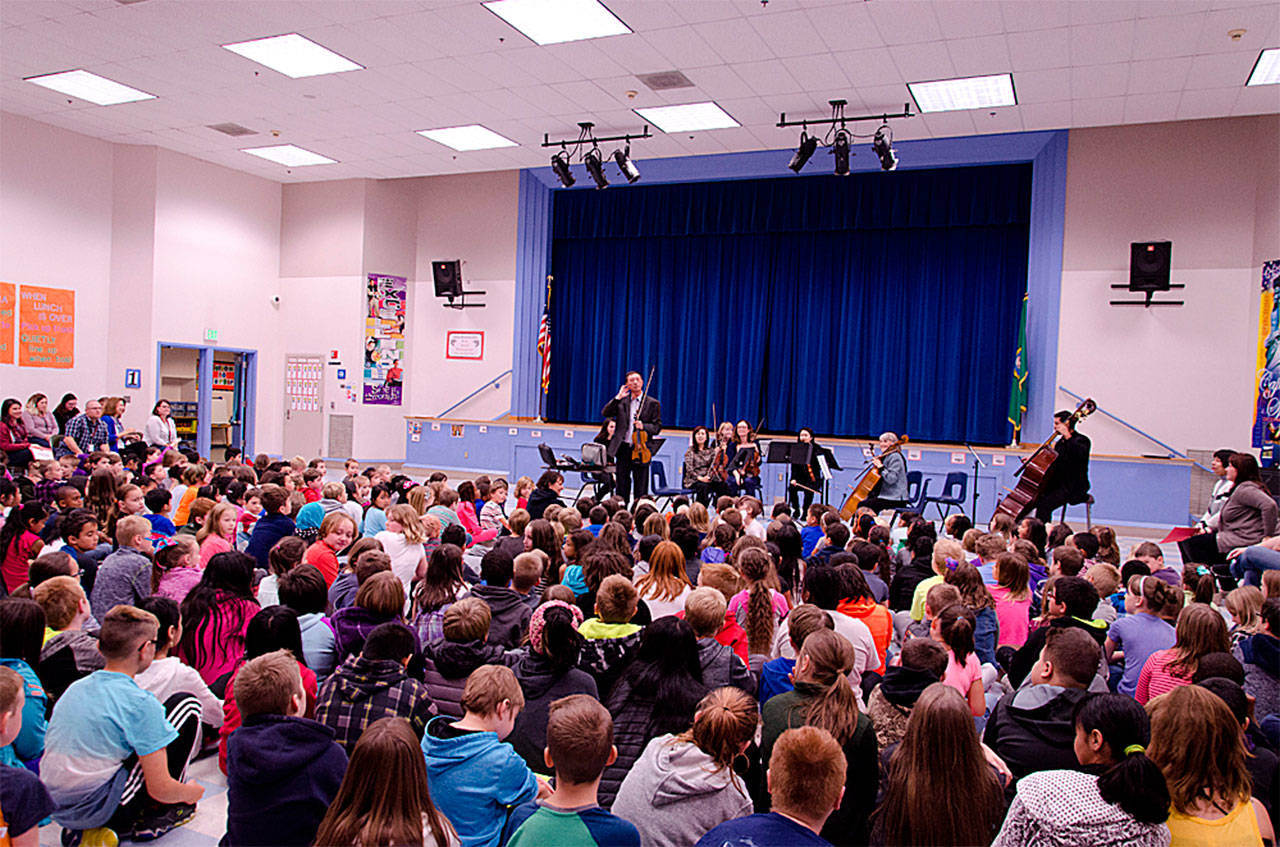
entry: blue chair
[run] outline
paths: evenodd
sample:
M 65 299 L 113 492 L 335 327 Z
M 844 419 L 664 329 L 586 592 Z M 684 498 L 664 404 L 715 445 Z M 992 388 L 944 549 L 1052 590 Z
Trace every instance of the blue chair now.
M 930 480 L 924 478 L 923 473 L 919 471 L 909 471 L 907 475 L 908 493 L 905 504 L 900 511 L 909 511 L 921 514 L 927 497 Z
M 921 515 L 930 503 L 934 504 L 938 509 L 940 517 L 945 519 L 953 506 L 963 513 L 968 484 L 968 475 L 964 472 L 951 472 L 946 475 L 943 489 L 941 495 L 924 497 L 921 503 Z M 943 506 L 947 507 L 944 512 Z
M 692 490 L 686 488 L 669 486 L 667 482 L 664 464 L 655 460 L 651 465 L 650 495 L 655 499 L 655 503 L 661 506 L 661 498 L 666 498 L 668 507 L 676 496 L 687 496 L 692 494 Z

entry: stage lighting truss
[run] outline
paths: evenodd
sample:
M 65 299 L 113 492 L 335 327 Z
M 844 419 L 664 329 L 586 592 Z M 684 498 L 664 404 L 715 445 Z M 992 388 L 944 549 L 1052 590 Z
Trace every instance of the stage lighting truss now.
M 578 137 L 553 140 L 545 133 L 542 147 L 559 147 L 560 151 L 552 156 L 551 166 L 562 186 L 571 187 L 576 181 L 571 169 L 572 163 L 575 159 L 581 160 L 598 190 L 610 185 L 605 170 L 607 159 L 611 158 L 627 183 L 636 183 L 640 178 L 640 172 L 631 158 L 630 142 L 634 139 L 646 139 L 652 137 L 646 123 L 641 133 L 599 137 L 594 135 L 594 122 L 580 122 Z M 602 154 L 600 146 L 612 142 L 623 142 L 625 146 L 616 149 L 607 157 Z
M 882 170 L 888 171 L 895 170 L 898 165 L 897 151 L 891 146 L 893 138 L 889 120 L 915 117 L 907 102 L 902 113 L 859 116 L 846 116 L 845 111 L 847 100 L 830 100 L 831 114 L 829 118 L 788 121 L 785 113 L 781 113 L 777 127 L 802 127 L 800 142 L 788 166 L 794 173 L 799 173 L 813 156 L 819 146 L 830 148 L 829 152 L 833 157 L 833 172 L 837 175 L 847 175 L 850 171 L 850 161 L 855 155 L 850 148 L 855 139 L 873 139 L 872 148 L 880 162 Z M 858 135 L 850 130 L 846 124 L 862 121 L 879 121 L 881 125 L 873 135 Z M 810 125 L 829 126 L 824 137 L 810 134 Z

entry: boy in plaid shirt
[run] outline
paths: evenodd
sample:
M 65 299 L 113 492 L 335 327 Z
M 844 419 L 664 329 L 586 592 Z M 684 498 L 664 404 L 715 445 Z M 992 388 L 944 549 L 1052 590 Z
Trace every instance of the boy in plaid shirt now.
M 316 719 L 334 731 L 336 741 L 350 754 L 367 726 L 384 717 L 407 718 L 416 735 L 421 739 L 426 723 L 437 712 L 425 684 L 406 675 L 406 666 L 414 651 L 415 641 L 412 631 L 399 622 L 388 622 L 378 626 L 370 633 L 360 654 L 348 658 L 321 686 L 317 697 Z

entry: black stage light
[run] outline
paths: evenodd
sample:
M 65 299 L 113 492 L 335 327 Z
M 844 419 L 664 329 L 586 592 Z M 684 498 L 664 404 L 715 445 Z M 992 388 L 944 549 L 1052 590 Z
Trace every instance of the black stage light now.
M 598 148 L 594 148 L 585 154 L 584 161 L 587 171 L 599 190 L 609 185 L 603 169 L 603 163 L 601 154 Z
M 850 134 L 843 127 L 836 131 L 832 145 L 831 153 L 834 157 L 834 174 L 839 175 L 848 175 L 850 171 Z
M 573 186 L 576 180 L 571 171 L 570 166 L 569 155 L 565 149 L 554 155 L 551 160 L 551 165 L 557 177 L 562 185 L 567 188 Z
M 895 151 L 892 147 L 892 138 L 891 131 L 886 123 L 878 129 L 873 140 L 873 150 L 880 159 L 882 170 L 889 171 L 895 170 L 898 165 L 898 158 Z
M 808 136 L 806 132 L 802 131 L 801 139 L 799 145 L 788 166 L 794 172 L 799 173 L 804 166 L 815 152 L 818 144 L 818 139 L 812 136 Z
M 640 178 L 640 172 L 631 159 L 629 145 L 624 149 L 616 149 L 612 155 L 620 171 L 629 183 L 636 183 Z

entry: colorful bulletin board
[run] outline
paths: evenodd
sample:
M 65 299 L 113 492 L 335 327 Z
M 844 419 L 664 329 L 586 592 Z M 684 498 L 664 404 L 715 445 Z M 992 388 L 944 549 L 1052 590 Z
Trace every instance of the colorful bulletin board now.
M 232 391 L 235 387 L 235 367 L 234 363 L 222 362 L 214 362 L 212 366 L 212 389 L 217 390 Z
M 407 293 L 407 282 L 405 277 L 376 274 L 368 274 L 366 292 L 363 403 L 374 405 L 401 405 L 404 375 L 405 345 L 404 337 Z
M 11 283 L 0 282 L 0 364 L 14 364 L 14 323 L 16 287 Z
M 1280 305 L 1276 299 L 1277 289 L 1280 285 L 1280 260 L 1264 262 L 1261 275 L 1259 341 L 1256 369 L 1256 388 L 1255 417 L 1252 435 L 1252 446 L 1257 449 L 1280 443 Z
M 21 285 L 19 289 L 19 324 L 18 365 L 23 366 L 53 368 L 71 368 L 74 364 L 74 290 Z

